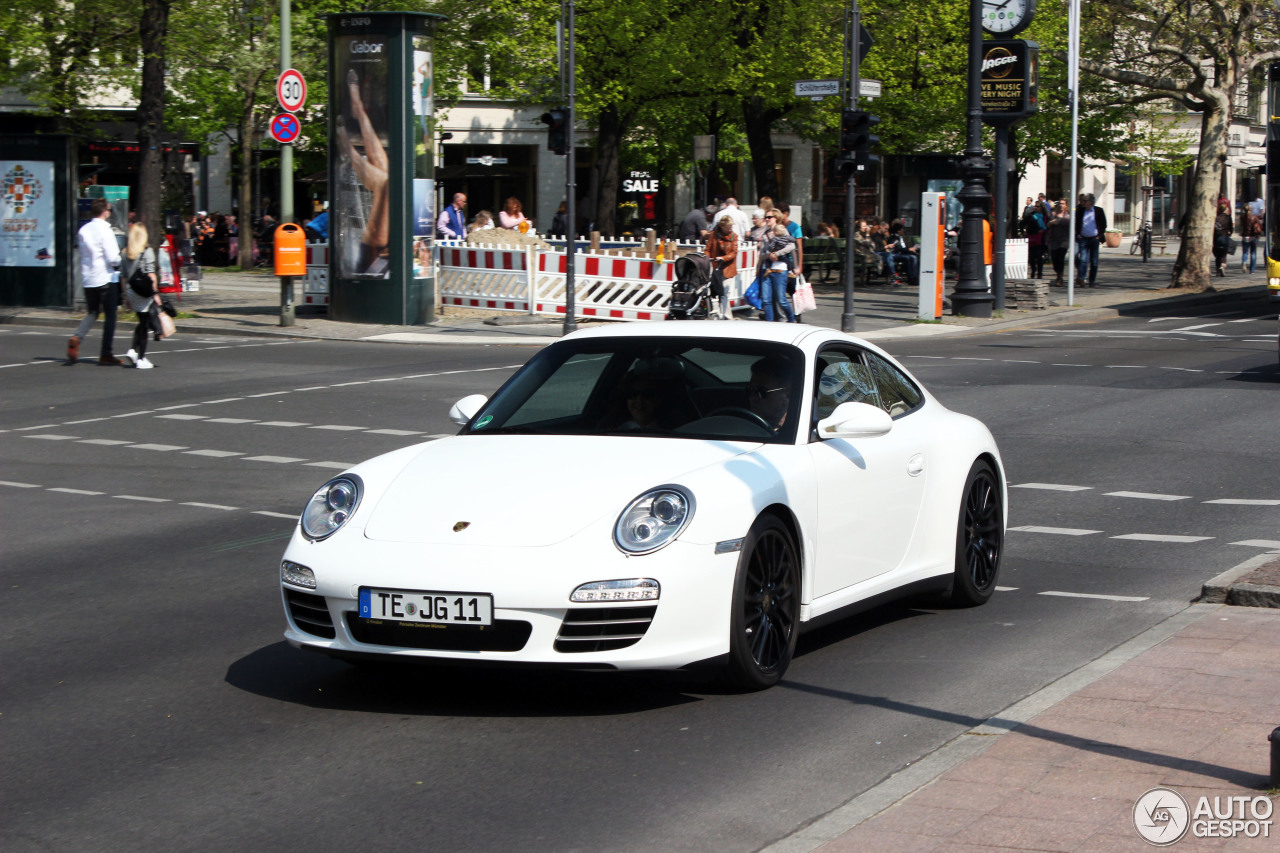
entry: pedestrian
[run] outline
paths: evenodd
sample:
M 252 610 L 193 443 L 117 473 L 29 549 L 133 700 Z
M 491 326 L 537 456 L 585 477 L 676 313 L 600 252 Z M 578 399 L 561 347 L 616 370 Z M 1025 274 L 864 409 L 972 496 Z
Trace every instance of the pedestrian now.
M 1212 251 L 1215 261 L 1216 275 L 1220 277 L 1225 276 L 1226 259 L 1230 246 L 1231 235 L 1233 231 L 1230 203 L 1224 199 L 1219 199 L 1214 225 Z
M 800 224 L 790 220 L 789 205 L 783 204 L 773 210 L 778 222 L 785 226 L 789 234 L 795 242 L 795 247 L 794 261 L 789 275 L 787 292 L 788 296 L 794 294 L 798 281 L 799 276 L 803 273 L 804 265 L 804 235 Z
M 794 255 L 795 243 L 785 226 L 777 218 L 775 209 L 765 220 L 774 226 L 762 248 L 763 265 L 766 269 L 761 277 L 760 294 L 766 321 L 774 321 L 774 302 L 785 316 L 790 323 L 798 322 L 787 297 L 787 277 L 790 264 L 788 257 Z
M 157 288 L 158 280 L 156 274 L 157 267 L 154 251 L 148 244 L 148 233 L 144 224 L 134 223 L 129 229 L 127 245 L 120 266 L 120 279 L 126 285 L 125 294 L 130 309 L 136 313 L 138 322 L 133 332 L 132 345 L 126 354 L 136 369 L 150 369 L 155 366 L 146 357 L 148 338 L 152 332 L 158 341 L 162 336 L 162 329 L 159 318 L 160 298 Z M 143 273 L 135 280 L 135 272 Z
M 567 200 L 562 200 L 559 205 L 552 221 L 551 234 L 556 235 L 570 236 L 570 230 L 567 209 Z
M 314 217 L 308 225 L 308 229 L 314 231 L 318 240 L 327 242 L 329 234 L 329 217 L 328 202 L 325 202 L 324 208 L 321 213 Z
M 1261 217 L 1255 214 L 1251 206 L 1246 208 L 1241 217 L 1241 226 L 1240 230 L 1241 242 L 1241 263 L 1242 271 L 1246 271 L 1251 274 L 1255 273 L 1258 238 L 1264 233 L 1264 229 Z
M 1055 287 L 1062 287 L 1064 283 L 1064 275 L 1066 256 L 1070 241 L 1070 221 L 1065 200 L 1060 200 L 1055 203 L 1048 220 L 1045 233 L 1045 244 L 1050 256 L 1056 276 Z
M 462 239 L 467 234 L 466 221 L 466 214 L 467 196 L 460 192 L 454 194 L 451 204 L 441 212 L 436 223 L 437 235 L 438 239 Z
M 1029 205 L 1021 220 L 1020 225 L 1023 233 L 1026 237 L 1028 250 L 1029 277 L 1033 279 L 1043 278 L 1044 258 L 1046 252 L 1045 243 L 1044 223 L 1040 219 L 1039 205 Z
M 527 232 L 532 226 L 532 222 L 523 214 L 521 201 L 515 197 L 508 197 L 504 204 L 504 209 L 499 212 L 499 224 L 502 228 L 512 230 L 519 230 L 523 233 Z
M 119 248 L 114 231 L 108 221 L 111 215 L 111 204 L 105 199 L 94 199 L 90 205 L 90 220 L 79 230 L 77 239 L 80 255 L 81 282 L 88 311 L 67 343 L 67 356 L 70 364 L 77 363 L 80 344 L 91 328 L 99 312 L 104 315 L 103 336 L 98 365 L 119 365 L 124 363 L 112 353 L 120 290 L 117 267 L 121 259 Z
M 752 223 L 752 227 L 748 234 L 747 239 L 753 243 L 759 243 L 763 238 L 766 230 L 765 217 L 765 211 L 757 210 L 751 214 Z
M 724 207 L 719 211 L 719 216 L 729 215 L 733 222 L 733 229 L 739 241 L 745 240 L 752 226 L 751 220 L 744 211 L 740 209 L 736 198 L 730 197 L 725 200 Z
M 1095 205 L 1096 197 L 1091 193 L 1081 193 L 1078 198 L 1078 205 L 1075 212 L 1077 255 L 1076 282 L 1078 286 L 1095 288 L 1101 240 L 1107 228 L 1107 219 L 1104 211 Z
M 681 242 L 700 242 L 708 237 L 711 224 L 709 216 L 714 213 L 714 207 L 708 206 L 704 208 L 696 208 L 690 211 L 683 220 L 679 228 L 678 237 Z
M 918 286 L 919 272 L 919 257 L 917 248 L 909 245 L 906 237 L 904 223 L 900 220 L 895 220 L 888 228 L 888 239 L 886 244 L 891 256 L 890 267 L 898 260 L 902 260 L 907 266 L 908 280 L 911 286 Z
M 705 254 L 713 263 L 710 285 L 711 294 L 718 299 L 720 308 L 719 315 L 721 319 L 732 319 L 728 304 L 728 295 L 725 282 L 737 275 L 737 265 L 739 240 L 734 228 L 734 218 L 726 212 L 721 215 L 716 227 L 709 236 L 705 248 Z

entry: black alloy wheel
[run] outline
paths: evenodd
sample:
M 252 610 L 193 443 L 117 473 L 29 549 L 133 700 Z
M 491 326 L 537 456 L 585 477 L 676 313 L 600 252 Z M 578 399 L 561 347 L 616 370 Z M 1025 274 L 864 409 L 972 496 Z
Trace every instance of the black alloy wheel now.
M 731 627 L 729 661 L 726 674 L 730 683 L 737 688 L 759 690 L 777 684 L 789 666 L 797 641 L 800 598 L 800 568 L 798 552 L 788 529 L 776 516 L 768 514 L 760 517 L 746 537 L 735 581 Z
M 966 480 L 960 509 L 957 539 L 955 574 L 951 595 L 952 603 L 959 606 L 975 606 L 985 603 L 993 594 L 998 576 L 1004 536 L 1004 520 L 1001 487 L 991 466 L 983 460 L 976 460 Z

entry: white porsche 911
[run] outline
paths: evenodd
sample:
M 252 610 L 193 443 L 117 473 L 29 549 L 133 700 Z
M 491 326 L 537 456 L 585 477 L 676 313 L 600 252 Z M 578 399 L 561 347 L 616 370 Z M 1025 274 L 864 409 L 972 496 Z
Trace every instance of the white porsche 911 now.
M 960 606 L 983 604 L 995 589 L 1007 519 L 1005 478 L 997 445 L 982 422 L 948 410 L 882 349 L 836 331 L 792 323 L 633 323 L 577 332 L 539 352 L 490 398 L 467 396 L 450 413 L 463 427 L 459 435 L 404 448 L 364 462 L 323 485 L 308 502 L 280 567 L 288 642 L 348 659 L 419 658 L 557 665 L 601 669 L 675 669 L 710 663 L 743 689 L 769 687 L 785 674 L 802 629 L 905 594 L 936 591 Z

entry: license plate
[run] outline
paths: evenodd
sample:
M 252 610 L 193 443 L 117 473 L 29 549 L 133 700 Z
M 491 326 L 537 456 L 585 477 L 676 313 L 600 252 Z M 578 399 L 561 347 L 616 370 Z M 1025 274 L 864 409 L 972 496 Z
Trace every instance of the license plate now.
M 389 590 L 363 587 L 359 591 L 359 614 L 361 618 L 403 622 L 478 626 L 490 626 L 493 620 L 492 595 L 458 592 Z

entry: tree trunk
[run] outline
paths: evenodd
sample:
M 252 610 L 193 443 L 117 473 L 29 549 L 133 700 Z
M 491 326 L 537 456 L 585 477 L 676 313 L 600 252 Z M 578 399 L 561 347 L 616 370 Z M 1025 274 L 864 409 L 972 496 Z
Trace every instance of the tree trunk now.
M 253 158 L 254 138 L 251 120 L 253 113 L 251 108 L 242 117 L 238 131 L 238 149 L 240 165 L 240 174 L 238 206 L 239 210 L 238 225 L 238 265 L 245 271 L 253 268 L 253 250 L 254 232 L 252 192 Z
M 145 225 L 153 247 L 159 246 L 164 236 L 161 206 L 163 190 L 163 159 L 161 133 L 163 126 L 165 99 L 165 47 L 171 0 L 144 0 L 140 28 L 141 45 L 143 56 L 140 97 L 137 113 L 139 148 L 137 218 Z
M 1174 268 L 1170 287 L 1204 291 L 1211 283 L 1213 229 L 1218 195 L 1220 190 L 1226 154 L 1226 137 L 1227 113 L 1216 103 L 1203 113 L 1199 154 L 1194 175 L 1192 194 L 1186 214 L 1186 226 L 1181 236 L 1179 252 Z
M 619 155 L 622 131 L 622 118 L 616 106 L 610 106 L 600 114 L 598 122 L 597 147 L 598 169 L 598 195 L 595 216 L 595 230 L 607 237 L 615 236 L 618 193 L 620 186 Z
M 776 162 L 772 136 L 772 125 L 781 115 L 779 111 L 766 109 L 762 99 L 758 95 L 742 99 L 744 125 L 751 154 L 757 197 L 768 196 L 778 204 L 782 203 L 776 171 Z

